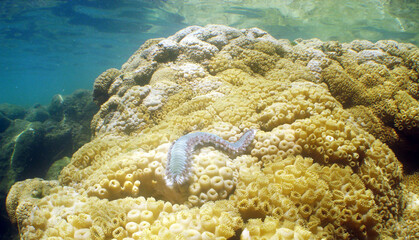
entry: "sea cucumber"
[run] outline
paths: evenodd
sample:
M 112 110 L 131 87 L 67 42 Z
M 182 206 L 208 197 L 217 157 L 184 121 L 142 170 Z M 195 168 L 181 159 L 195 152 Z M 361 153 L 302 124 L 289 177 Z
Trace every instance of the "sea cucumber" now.
M 254 138 L 256 131 L 255 129 L 249 129 L 241 136 L 239 140 L 233 143 L 225 140 L 222 138 L 214 134 L 203 132 L 197 132 L 186 134 L 175 141 L 170 147 L 167 158 L 166 175 L 166 182 L 169 187 L 174 184 L 183 185 L 190 177 L 191 160 L 193 152 L 197 146 L 212 145 L 227 152 L 231 155 L 236 156 L 244 153 Z

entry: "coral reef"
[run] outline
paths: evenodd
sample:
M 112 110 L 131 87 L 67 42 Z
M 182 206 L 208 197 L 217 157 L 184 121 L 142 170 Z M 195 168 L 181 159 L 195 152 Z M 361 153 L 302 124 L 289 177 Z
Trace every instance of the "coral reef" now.
M 48 106 L 36 105 L 30 108 L 25 108 L 18 106 L 7 104 L 0 104 L 0 137 L 1 141 L 0 148 L 0 201 L 4 202 L 8 191 L 15 182 L 28 178 L 37 177 L 42 177 L 48 179 L 57 179 L 60 171 L 69 161 L 65 161 L 57 162 L 54 167 L 50 167 L 54 161 L 64 157 L 70 157 L 77 149 L 90 140 L 90 122 L 93 116 L 98 110 L 97 106 L 93 103 L 91 91 L 85 90 L 79 90 L 68 96 L 55 95 Z M 3 204 L 0 209 L 2 224 L 4 227 L 8 221 Z M 0 235 L 5 234 L 0 231 Z
M 11 221 L 16 222 L 22 239 L 239 239 L 358 239 L 413 238 L 418 225 L 416 182 L 410 181 L 403 182 L 402 164 L 387 143 L 394 147 L 417 140 L 417 96 L 410 89 L 417 85 L 416 46 L 387 41 L 376 42 L 357 41 L 347 44 L 320 41 L 316 39 L 292 42 L 275 39 L 266 32 L 256 28 L 240 30 L 220 25 L 209 25 L 205 27 L 191 26 L 165 39 L 151 39 L 139 48 L 119 70 L 108 70 L 96 79 L 94 86 L 100 108 L 90 124 L 95 137 L 75 153 L 70 162 L 60 173 L 58 186 L 55 181 L 28 180 L 16 183 L 9 192 L 7 204 Z M 186 170 L 189 177 L 183 184 L 167 184 L 168 153 L 174 141 L 197 135 L 197 131 L 207 133 L 219 142 L 241 142 L 249 140 L 250 144 L 242 154 L 228 154 L 219 148 L 209 145 L 193 150 L 194 144 L 185 144 L 192 161 Z M 42 194 L 27 194 L 17 197 L 19 191 L 27 192 L 44 184 Z M 386 112 L 378 112 L 380 104 L 390 104 Z
M 69 156 L 84 144 L 90 140 L 89 130 L 92 117 L 97 110 L 97 108 L 91 100 L 91 92 L 86 90 L 79 90 L 68 96 L 56 95 L 48 106 L 37 105 L 24 111 L 21 107 L 16 106 L 15 108 L 9 105 L 5 105 L 1 108 L 5 118 L 9 119 L 9 125 L 0 135 L 2 140 L 1 147 L 0 161 L 2 165 L 3 172 L 0 179 L 0 188 L 3 193 L 6 194 L 11 185 L 16 181 L 31 177 L 43 177 L 52 162 L 65 156 Z

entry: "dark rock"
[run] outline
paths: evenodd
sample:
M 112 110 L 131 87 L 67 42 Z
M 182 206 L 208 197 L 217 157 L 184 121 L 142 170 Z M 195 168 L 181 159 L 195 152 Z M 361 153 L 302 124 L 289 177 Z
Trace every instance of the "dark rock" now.
M 35 106 L 29 109 L 25 117 L 25 120 L 32 122 L 43 122 L 47 120 L 50 116 L 47 110 L 44 106 L 40 105 L 35 105 Z
M 48 111 L 52 119 L 56 121 L 60 121 L 63 119 L 64 115 L 64 99 L 62 95 L 61 94 L 58 94 L 54 95 L 48 107 Z
M 72 140 L 72 130 L 70 125 L 64 122 L 57 122 L 50 120 L 43 122 L 43 126 L 45 130 L 45 134 L 43 140 L 43 146 L 42 150 L 45 154 L 46 158 L 50 159 L 50 163 L 57 159 L 61 158 L 65 156 L 71 156 L 74 151 L 75 151 L 73 147 Z
M 70 163 L 71 159 L 70 157 L 64 157 L 56 161 L 51 165 L 46 174 L 45 177 L 46 180 L 58 180 L 58 177 L 62 169 Z
M 1 104 L 0 105 L 0 113 L 4 114 L 6 117 L 12 120 L 17 119 L 22 119 L 24 118 L 26 113 L 26 109 L 24 107 L 16 105 L 5 103 Z
M 41 123 L 38 122 L 32 123 L 25 120 L 16 119 L 2 135 L 2 141 L 0 155 L 0 169 L 2 170 L 0 174 L 0 191 L 4 191 L 7 192 L 8 188 L 16 181 L 31 177 L 39 176 L 42 172 L 45 161 L 43 157 L 42 146 L 44 131 Z
M 6 116 L 2 113 L 0 111 L 0 133 L 5 131 L 10 125 L 12 121 Z
M 76 90 L 73 94 L 65 97 L 63 103 L 64 107 L 64 115 L 65 123 L 68 124 L 71 129 L 73 149 L 73 152 L 79 148 L 86 143 L 90 141 L 91 134 L 90 127 L 90 123 L 93 117 L 100 108 L 93 102 L 92 97 L 92 91 L 86 90 Z

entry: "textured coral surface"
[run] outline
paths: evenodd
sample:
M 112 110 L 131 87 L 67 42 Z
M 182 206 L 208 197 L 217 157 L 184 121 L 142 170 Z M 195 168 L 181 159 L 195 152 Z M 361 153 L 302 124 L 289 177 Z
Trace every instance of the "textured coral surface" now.
M 415 46 L 391 41 L 355 41 L 350 43 L 322 42 L 316 39 L 296 41 L 278 40 L 258 28 L 240 30 L 220 25 L 188 27 L 165 39 L 152 39 L 143 44 L 120 69 L 108 69 L 96 79 L 94 87 L 95 102 L 102 105 L 90 124 L 95 138 L 73 155 L 71 162 L 60 174 L 59 183 L 35 179 L 17 183 L 10 190 L 7 203 L 10 220 L 17 224 L 22 239 L 325 239 L 417 238 L 419 203 L 414 176 L 403 183 L 402 165 L 389 146 L 417 143 L 419 124 L 418 81 L 419 51 Z M 257 129 L 256 134 L 246 153 L 232 156 L 214 146 L 204 146 L 193 152 L 191 164 L 187 168 L 190 178 L 183 184 L 167 185 L 165 180 L 168 150 L 175 140 L 190 132 L 208 132 L 234 143 L 247 129 Z

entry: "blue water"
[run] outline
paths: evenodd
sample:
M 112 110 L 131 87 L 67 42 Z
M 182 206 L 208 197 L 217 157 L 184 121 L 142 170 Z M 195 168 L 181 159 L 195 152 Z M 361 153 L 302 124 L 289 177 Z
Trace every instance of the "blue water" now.
M 301 0 L 297 1 L 251 0 L 233 0 L 229 1 L 211 0 L 204 1 L 192 0 L 91 0 L 54 1 L 50 0 L 1 0 L 0 5 L 0 103 L 9 103 L 30 106 L 36 103 L 47 104 L 56 93 L 67 95 L 80 88 L 92 89 L 94 79 L 105 70 L 112 67 L 119 68 L 138 47 L 147 39 L 159 37 L 166 37 L 189 25 L 224 24 L 239 28 L 260 27 L 276 37 L 293 40 L 297 38 L 319 38 L 324 41 L 329 40 L 337 40 L 347 42 L 357 39 L 367 39 L 373 41 L 384 39 L 392 39 L 403 42 L 419 43 L 419 1 L 387 1 L 377 0 L 361 1 Z
M 171 21 L 167 18 L 156 19 L 152 16 L 158 3 L 150 1 L 67 1 L 63 2 L 43 1 L 36 1 L 28 6 L 30 1 L 1 1 L 0 5 L 3 9 L 0 16 L 0 103 L 6 102 L 16 104 L 30 106 L 36 103 L 46 104 L 50 102 L 52 96 L 58 93 L 63 94 L 70 94 L 75 90 L 80 88 L 91 89 L 95 78 L 106 69 L 113 67 L 119 68 L 136 49 L 147 39 L 171 35 L 178 30 L 186 26 L 179 21 Z M 20 4 L 21 8 L 8 6 L 6 2 Z M 150 31 L 153 27 L 158 28 L 158 32 Z

